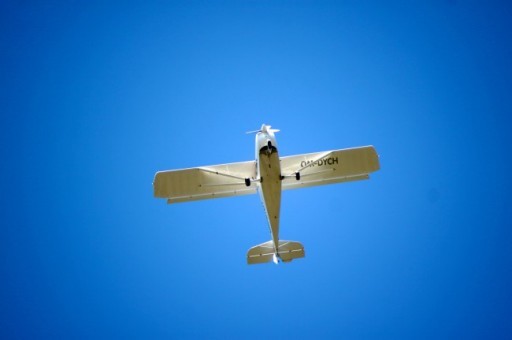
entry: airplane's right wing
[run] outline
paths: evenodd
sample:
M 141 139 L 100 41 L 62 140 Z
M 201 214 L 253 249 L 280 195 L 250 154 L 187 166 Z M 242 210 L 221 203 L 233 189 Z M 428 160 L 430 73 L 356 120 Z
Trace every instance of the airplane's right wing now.
M 379 158 L 373 146 L 361 147 L 290 156 L 281 158 L 281 172 L 284 177 L 282 184 L 282 190 L 307 187 L 328 184 L 368 179 L 369 174 L 380 169 Z
M 252 194 L 256 193 L 256 185 L 247 186 L 246 180 L 253 180 L 256 176 L 256 161 L 242 162 L 225 164 L 208 166 L 186 169 L 162 171 L 156 173 L 153 184 L 155 197 L 166 198 L 168 203 L 174 203 L 224 197 Z

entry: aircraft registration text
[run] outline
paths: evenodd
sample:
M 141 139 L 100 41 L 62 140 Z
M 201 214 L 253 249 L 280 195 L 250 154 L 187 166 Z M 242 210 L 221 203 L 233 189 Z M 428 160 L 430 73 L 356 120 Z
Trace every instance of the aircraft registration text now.
M 308 167 L 321 166 L 338 164 L 338 157 L 330 157 L 322 159 L 321 159 L 317 161 L 302 161 L 301 163 L 301 167 Z

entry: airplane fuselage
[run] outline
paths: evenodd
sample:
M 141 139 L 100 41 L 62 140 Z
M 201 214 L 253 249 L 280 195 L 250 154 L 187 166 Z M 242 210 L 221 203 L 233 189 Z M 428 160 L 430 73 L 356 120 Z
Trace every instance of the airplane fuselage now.
M 281 202 L 281 174 L 280 161 L 274 132 L 266 126 L 263 126 L 260 132 L 257 133 L 256 138 L 257 175 L 259 180 L 258 191 L 266 212 L 275 252 L 276 256 L 279 257 L 278 251 L 279 237 L 280 206 Z

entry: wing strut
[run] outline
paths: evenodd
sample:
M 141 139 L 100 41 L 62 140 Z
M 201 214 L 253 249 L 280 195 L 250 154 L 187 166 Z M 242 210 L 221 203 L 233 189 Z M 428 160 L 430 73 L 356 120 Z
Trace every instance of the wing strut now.
M 204 167 L 201 167 L 197 169 L 199 169 L 203 171 L 221 176 L 242 180 L 244 182 L 236 183 L 228 183 L 210 184 L 202 185 L 205 186 L 221 186 L 237 184 L 245 184 L 247 187 L 251 185 L 251 182 L 260 182 L 260 179 L 248 178 L 246 178 L 229 174 L 209 169 Z

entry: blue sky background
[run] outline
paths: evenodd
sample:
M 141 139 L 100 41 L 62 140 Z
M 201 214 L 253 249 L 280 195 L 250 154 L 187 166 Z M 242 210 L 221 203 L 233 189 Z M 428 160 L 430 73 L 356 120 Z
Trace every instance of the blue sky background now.
M 500 2 L 457 1 L 397 2 L 322 1 L 200 2 L 111 2 L 5 1 L 0 6 L 1 135 L 0 337 L 5 338 L 386 338 L 431 339 L 508 338 L 512 337 L 512 266 L 510 128 L 512 76 L 512 9 Z M 245 254 L 249 248 L 270 238 L 258 195 L 171 205 L 152 197 L 152 181 L 155 171 L 254 159 L 254 137 L 243 132 L 259 128 L 264 122 L 282 130 L 278 136 L 281 156 L 373 144 L 380 155 L 382 169 L 367 181 L 284 192 L 282 204 L 281 237 L 304 243 L 307 258 L 284 265 L 246 266 Z

